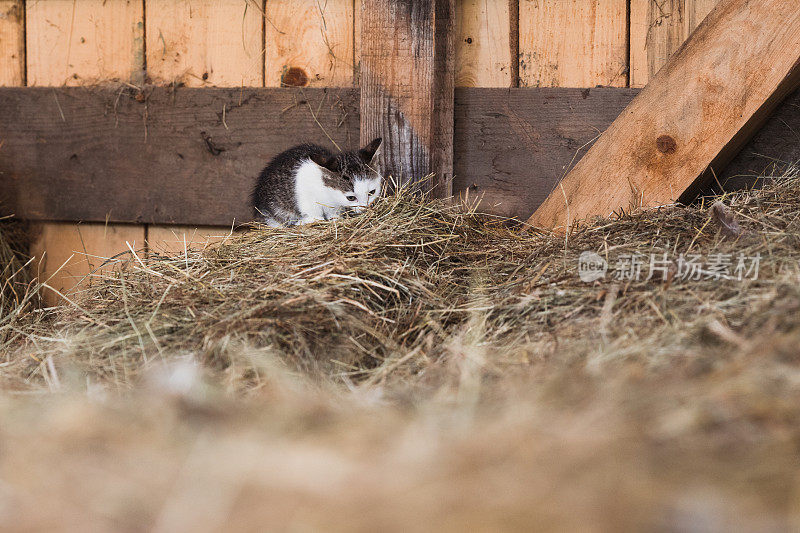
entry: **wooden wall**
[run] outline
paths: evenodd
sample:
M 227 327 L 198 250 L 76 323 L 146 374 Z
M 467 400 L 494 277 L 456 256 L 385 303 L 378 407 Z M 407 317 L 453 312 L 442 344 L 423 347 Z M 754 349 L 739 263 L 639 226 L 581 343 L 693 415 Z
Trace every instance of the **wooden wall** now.
M 87 85 L 115 79 L 136 87 L 144 84 L 233 87 L 277 87 L 281 86 L 350 87 L 359 85 L 361 0 L 0 0 L 0 85 L 58 86 Z M 456 0 L 456 85 L 460 87 L 642 87 L 712 9 L 717 0 Z M 44 277 L 63 290 L 104 263 L 101 259 L 131 248 L 172 251 L 227 233 L 230 228 L 47 222 L 39 225 L 35 251 L 44 258 L 40 266 Z M 469 187 L 456 176 L 455 190 Z

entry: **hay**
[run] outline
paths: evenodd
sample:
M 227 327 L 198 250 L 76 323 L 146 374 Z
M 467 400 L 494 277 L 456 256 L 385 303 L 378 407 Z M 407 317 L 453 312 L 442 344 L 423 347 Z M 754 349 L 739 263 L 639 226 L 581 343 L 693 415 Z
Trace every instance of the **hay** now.
M 70 296 L 76 304 L 30 316 L 31 324 L 18 324 L 0 371 L 15 396 L 0 394 L 0 466 L 11 505 L 0 509 L 0 527 L 45 528 L 69 523 L 73 528 L 374 530 L 379 529 L 527 529 L 532 524 L 543 530 L 684 529 L 699 522 L 709 530 L 788 529 L 797 523 L 800 397 L 800 181 L 794 170 L 760 190 L 599 220 L 566 236 L 522 232 L 464 208 L 397 193 L 361 217 L 289 230 L 262 228 L 230 236 L 221 246 L 173 257 L 131 253 L 121 273 L 107 274 Z M 694 255 L 760 256 L 759 275 L 718 277 L 709 269 L 694 280 L 682 279 L 677 257 Z M 612 279 L 615 268 L 630 254 L 671 258 L 653 279 Z M 587 250 L 601 255 L 611 267 L 605 279 L 586 283 L 578 275 L 579 256 Z M 61 391 L 32 400 L 19 392 Z
M 698 207 L 671 206 L 595 223 L 564 238 L 547 234 L 523 235 L 502 222 L 444 202 L 433 202 L 398 191 L 361 217 L 289 229 L 256 228 L 244 235 L 231 235 L 219 247 L 168 257 L 140 252 L 115 259 L 128 265 L 122 274 L 103 274 L 100 282 L 71 296 L 78 303 L 64 309 L 40 336 L 51 337 L 54 329 L 64 341 L 36 345 L 37 361 L 52 356 L 72 362 L 91 374 L 127 387 L 140 369 L 170 353 L 191 354 L 210 368 L 225 372 L 241 345 L 273 352 L 302 371 L 358 381 L 414 376 L 439 357 L 448 339 L 480 323 L 482 339 L 512 356 L 495 358 L 494 365 L 527 361 L 530 354 L 518 353 L 517 346 L 536 344 L 547 353 L 566 341 L 579 358 L 596 348 L 587 338 L 609 340 L 592 360 L 618 359 L 620 355 L 652 358 L 680 346 L 680 341 L 702 321 L 715 320 L 746 335 L 754 306 L 761 321 L 781 319 L 785 315 L 774 311 L 774 299 L 794 294 L 797 285 L 778 281 L 796 269 L 798 256 L 798 186 L 795 172 L 767 189 L 724 198 L 745 229 L 738 239 L 727 238 L 713 221 L 716 211 Z M 613 266 L 615 258 L 634 253 L 675 258 L 695 252 L 752 256 L 760 253 L 760 280 L 704 280 L 675 283 L 658 279 L 586 284 L 577 275 L 578 255 L 586 250 L 599 253 Z M 257 368 L 239 360 L 240 390 L 259 385 Z M 27 380 L 37 369 L 28 367 L 24 371 Z
M 14 220 L 0 218 L 0 325 L 9 323 L 22 312 L 30 309 L 35 302 L 35 289 L 31 285 L 32 281 L 28 267 L 30 259 L 27 255 L 28 230 L 25 224 Z M 0 347 L 6 338 L 0 332 Z

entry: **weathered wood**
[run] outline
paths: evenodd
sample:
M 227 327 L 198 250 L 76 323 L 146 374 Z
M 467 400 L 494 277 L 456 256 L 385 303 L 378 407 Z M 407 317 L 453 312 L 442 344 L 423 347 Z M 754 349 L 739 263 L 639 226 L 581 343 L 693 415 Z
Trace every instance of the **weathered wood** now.
M 263 86 L 263 15 L 260 11 L 262 2 L 250 0 L 232 1 L 206 0 L 146 0 L 147 48 L 147 64 L 148 76 L 157 84 L 181 83 L 191 87 L 216 86 Z
M 353 85 L 354 75 L 354 0 L 271 0 L 266 3 L 265 45 L 266 86 L 344 87 Z
M 424 178 L 428 173 L 435 172 L 434 193 L 448 197 L 452 190 L 452 153 L 455 19 L 454 0 L 377 0 L 362 3 L 361 18 L 361 144 L 382 136 L 384 141 L 379 158 L 382 171 L 403 183 Z
M 147 0 L 148 72 L 153 79 L 161 84 L 179 82 L 191 87 L 217 86 L 221 87 L 264 86 L 264 35 L 265 17 L 263 0 L 232 1 L 206 0 Z M 187 246 L 196 247 L 204 245 L 204 236 L 225 234 L 230 227 L 204 228 L 156 225 L 152 224 L 147 227 L 147 242 L 149 250 L 178 252 L 183 250 L 184 242 Z
M 655 75 L 715 6 L 718 0 L 632 0 L 630 11 L 630 43 L 631 87 L 644 87 Z
M 605 216 L 621 208 L 656 206 L 678 200 L 709 168 L 721 169 L 742 147 L 775 108 L 800 83 L 800 11 L 793 3 L 780 0 L 722 0 L 655 78 L 637 97 L 529 219 L 530 224 L 551 228 L 564 228 L 593 216 Z
M 52 0 L 54 1 L 26 2 L 27 81 L 29 85 L 82 85 L 110 79 L 139 84 L 144 82 L 144 2 L 128 0 L 111 2 L 100 0 Z M 79 232 L 75 225 L 42 223 L 39 227 L 39 236 L 32 246 L 39 260 L 35 269 L 42 280 L 49 280 L 49 285 L 58 291 L 64 292 L 72 288 L 76 280 L 90 273 L 96 262 L 87 260 L 87 256 L 108 256 L 128 250 L 128 242 L 143 247 L 145 226 L 118 226 L 106 224 L 82 224 Z M 47 302 L 55 303 L 60 299 L 55 292 L 46 291 L 44 297 Z M 89 177 L 74 169 L 72 179 L 79 182 Z M 71 198 L 78 204 L 87 200 L 78 193 Z M 52 183 L 45 181 L 39 187 L 53 187 Z M 85 255 L 72 255 L 77 250 Z M 56 112 L 61 114 L 56 101 Z
M 787 167 L 800 161 L 800 90 L 797 90 L 785 100 L 753 138 L 725 168 L 717 176 L 719 184 L 714 179 L 708 183 L 715 190 L 723 189 L 727 191 L 750 187 L 757 183 L 755 177 L 777 175 Z
M 0 111 L 10 119 L 0 126 L 0 137 L 8 139 L 0 155 L 0 203 L 20 215 L 35 219 L 89 220 L 192 224 L 228 224 L 249 219 L 247 196 L 256 174 L 271 156 L 296 143 L 309 140 L 332 147 L 324 132 L 344 147 L 356 145 L 358 138 L 358 90 L 218 89 L 149 89 L 147 93 L 147 141 L 145 137 L 145 104 L 136 100 L 136 91 L 112 89 L 0 89 Z M 545 197 L 571 160 L 578 161 L 579 149 L 609 125 L 636 92 L 622 89 L 474 89 L 456 91 L 456 123 L 455 188 L 458 193 L 469 190 L 470 198 L 485 194 L 484 207 L 504 215 L 524 216 Z M 202 131 L 211 137 L 211 147 L 203 140 Z M 228 128 L 221 124 L 223 105 Z M 209 149 L 226 149 L 214 157 Z M 313 111 L 325 132 L 314 122 Z
M 577 162 L 601 131 L 606 129 L 638 92 L 638 90 L 610 88 L 585 89 L 546 88 L 505 90 L 476 88 L 460 89 L 456 90 L 455 125 L 455 194 L 472 199 L 481 199 L 481 209 L 503 216 L 518 217 L 522 220 L 545 199 L 561 177 Z
M 142 221 L 190 225 L 217 224 L 228 227 L 235 215 L 239 222 L 250 216 L 247 194 L 257 172 L 272 154 L 294 143 L 309 139 L 332 146 L 309 114 L 306 103 L 281 112 L 305 97 L 316 111 L 325 91 L 317 89 L 296 90 L 178 89 L 173 99 L 165 88 L 148 97 L 148 143 L 144 143 L 144 104 L 135 100 L 135 92 L 124 92 L 113 110 L 119 91 L 92 88 L 55 90 L 67 122 L 61 120 L 52 89 L 0 89 L 0 113 L 13 116 L 15 122 L 0 122 L 0 138 L 7 139 L 0 151 L 0 202 L 5 214 L 12 212 L 31 219 L 74 219 L 118 222 Z M 600 88 L 596 89 L 533 88 L 514 89 L 458 88 L 455 92 L 454 194 L 482 200 L 481 209 L 500 215 L 523 218 L 533 211 L 633 98 L 639 89 Z M 737 175 L 764 172 L 771 160 L 800 161 L 800 90 L 785 101 L 765 126 L 718 177 L 727 186 Z M 317 117 L 337 142 L 358 144 L 358 89 L 329 91 Z M 176 249 L 181 231 L 194 243 L 198 234 L 223 235 L 223 229 L 163 228 L 150 226 L 148 242 L 172 241 L 168 249 Z M 203 131 L 211 135 L 212 147 L 227 149 L 213 157 L 201 135 Z M 223 101 L 227 103 L 226 120 L 230 130 L 220 125 Z M 344 125 L 336 127 L 347 112 Z
M 48 0 L 26 3 L 26 24 L 28 85 L 46 85 L 50 86 L 73 85 L 82 85 L 115 79 L 138 84 L 144 81 L 144 38 L 143 3 L 129 0 L 110 2 L 102 0 Z
M 510 44 L 510 2 L 504 1 L 464 0 L 456 3 L 457 25 L 455 43 L 455 83 L 457 87 L 511 87 L 513 74 L 511 66 L 512 59 Z M 516 63 L 516 53 L 513 58 Z
M 509 10 L 509 49 L 511 61 L 511 87 L 520 87 L 520 0 L 508 0 Z
M 93 88 L 0 88 L 0 137 L 4 142 L 0 155 L 0 208 L 30 219 L 226 225 L 251 219 L 247 199 L 258 173 L 275 154 L 301 142 L 314 142 L 333 148 L 330 138 L 345 149 L 358 145 L 358 89 L 297 89 L 147 88 L 143 94 L 127 87 Z
M 23 0 L 0 0 L 0 86 L 13 86 L 25 84 L 25 45 L 24 4 Z
M 627 0 L 586 0 L 574 1 L 552 0 L 520 0 L 519 11 L 519 65 L 520 85 L 524 87 L 593 87 L 597 85 L 623 87 L 627 85 L 628 60 L 627 53 Z

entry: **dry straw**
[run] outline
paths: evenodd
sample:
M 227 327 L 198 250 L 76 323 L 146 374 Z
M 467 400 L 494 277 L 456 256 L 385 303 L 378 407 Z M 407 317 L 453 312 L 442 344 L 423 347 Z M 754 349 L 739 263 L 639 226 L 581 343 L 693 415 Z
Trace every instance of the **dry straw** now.
M 596 363 L 637 355 L 656 363 L 703 323 L 715 321 L 714 334 L 747 339 L 748 329 L 787 319 L 777 302 L 796 291 L 800 191 L 794 170 L 761 190 L 720 198 L 742 229 L 735 237 L 720 231 L 719 208 L 672 206 L 598 221 L 563 238 L 540 233 L 524 235 L 507 224 L 459 206 L 429 200 L 400 191 L 380 201 L 363 216 L 289 229 L 257 228 L 229 236 L 221 245 L 170 257 L 134 251 L 114 260 L 126 264 L 122 273 L 100 275 L 72 297 L 76 304 L 57 310 L 54 317 L 27 330 L 15 328 L 14 340 L 30 355 L 13 360 L 18 376 L 29 382 L 46 377 L 48 357 L 124 387 L 151 362 L 188 353 L 210 369 L 231 374 L 231 386 L 240 391 L 259 387 L 263 377 L 256 362 L 239 358 L 243 345 L 278 356 L 295 368 L 348 381 L 383 382 L 392 374 L 395 383 L 417 378 L 442 356 L 452 339 L 471 334 L 475 344 L 491 348 L 491 365 L 498 369 L 552 353 L 557 347 Z M 650 280 L 645 262 L 640 280 L 610 280 L 615 265 L 627 254 L 676 258 L 694 253 L 760 256 L 760 275 L 758 280 L 718 279 L 679 281 L 673 265 L 665 281 L 660 273 Z M 594 250 L 611 266 L 606 280 L 585 284 L 577 274 L 579 253 Z
M 19 305 L 0 320 L 4 349 L 0 358 L 0 494 L 0 529 L 175 529 L 442 530 L 683 530 L 701 524 L 709 530 L 796 530 L 800 428 L 800 183 L 794 171 L 758 191 L 744 192 L 687 207 L 670 206 L 596 222 L 568 236 L 526 235 L 470 210 L 400 194 L 384 199 L 362 217 L 286 230 L 260 228 L 231 236 L 219 247 L 167 257 L 129 252 L 123 273 L 97 275 L 62 308 L 21 314 Z M 761 256 L 759 276 L 741 280 L 702 274 L 695 280 L 680 279 L 679 255 Z M 614 270 L 630 255 L 674 258 L 652 279 L 613 279 Z M 578 257 L 587 250 L 609 262 L 607 278 L 587 283 L 578 276 Z

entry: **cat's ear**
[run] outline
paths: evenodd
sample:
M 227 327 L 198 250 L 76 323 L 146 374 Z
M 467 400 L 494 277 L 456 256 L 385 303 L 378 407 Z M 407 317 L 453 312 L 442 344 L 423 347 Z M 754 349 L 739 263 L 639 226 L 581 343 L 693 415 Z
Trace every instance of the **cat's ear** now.
M 333 157 L 328 157 L 322 154 L 314 154 L 310 157 L 313 162 L 322 167 L 333 172 L 337 172 L 336 163 L 336 159 Z
M 367 146 L 359 150 L 359 155 L 365 164 L 371 164 L 375 156 L 382 143 L 382 138 L 379 137 L 370 142 Z

